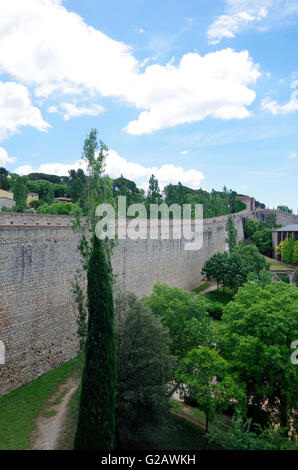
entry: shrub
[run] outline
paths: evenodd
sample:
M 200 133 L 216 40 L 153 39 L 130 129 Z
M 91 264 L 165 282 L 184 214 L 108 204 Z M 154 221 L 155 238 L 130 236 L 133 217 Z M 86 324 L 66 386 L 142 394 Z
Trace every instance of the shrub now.
M 223 313 L 223 306 L 218 303 L 212 303 L 207 307 L 207 311 L 210 316 L 216 320 L 221 320 Z

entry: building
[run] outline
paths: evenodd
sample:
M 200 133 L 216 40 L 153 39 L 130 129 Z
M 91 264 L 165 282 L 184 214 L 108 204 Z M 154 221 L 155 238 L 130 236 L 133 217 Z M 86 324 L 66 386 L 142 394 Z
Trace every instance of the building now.
M 30 206 L 30 203 L 33 201 L 39 200 L 39 195 L 36 193 L 31 192 L 29 193 L 28 193 L 26 201 L 27 208 L 31 207 Z
M 272 242 L 274 250 L 274 258 L 280 260 L 281 260 L 281 255 L 277 253 L 276 249 L 279 244 L 287 238 L 288 238 L 293 234 L 295 241 L 298 240 L 298 224 L 291 224 L 272 231 Z
M 3 190 L 5 189 L 0 189 L 0 210 L 4 207 L 10 208 L 14 207 L 15 203 L 14 199 L 13 198 L 13 193 L 9 191 Z
M 242 202 L 246 205 L 247 209 L 251 211 L 255 211 L 255 200 L 253 197 L 242 195 L 238 195 L 237 197 L 236 195 L 236 200 L 238 200 Z

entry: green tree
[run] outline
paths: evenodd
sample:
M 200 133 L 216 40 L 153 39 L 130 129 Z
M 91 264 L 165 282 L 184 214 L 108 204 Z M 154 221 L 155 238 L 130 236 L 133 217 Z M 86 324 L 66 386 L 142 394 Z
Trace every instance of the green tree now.
M 227 235 L 226 242 L 228 245 L 230 253 L 236 247 L 237 243 L 237 230 L 235 229 L 233 220 L 232 216 L 229 216 L 227 221 L 226 228 Z
M 290 360 L 291 353 L 290 344 L 296 339 L 298 327 L 298 306 L 297 287 L 280 282 L 273 282 L 266 285 L 264 290 L 254 282 L 248 282 L 245 286 L 241 287 L 234 300 L 225 307 L 223 318 L 223 328 L 219 331 L 220 337 L 219 346 L 222 354 L 229 362 L 233 371 L 237 373 L 241 382 L 246 385 L 249 409 L 254 420 L 263 426 L 270 422 L 279 422 L 283 428 L 287 428 L 296 405 L 298 396 L 297 368 Z
M 295 244 L 295 240 L 293 234 L 291 234 L 290 237 L 286 238 L 281 244 L 281 248 L 282 258 L 285 262 L 290 263 L 294 262 L 293 261 L 293 259 Z
M 252 234 L 251 238 L 254 242 L 261 253 L 266 256 L 272 256 L 273 251 L 272 240 L 272 229 L 270 228 L 263 228 L 262 230 L 258 230 Z
M 80 450 L 84 449 L 113 450 L 115 423 L 115 397 L 116 379 L 113 303 L 112 287 L 102 241 L 94 236 L 89 260 L 87 277 L 88 285 L 87 289 L 88 297 L 88 330 L 86 346 L 86 359 L 83 373 L 78 426 L 75 441 L 75 449 Z
M 23 177 L 16 175 L 15 174 L 12 189 L 14 196 L 15 204 L 15 208 L 14 208 L 16 212 L 25 212 L 27 207 L 26 205 L 26 201 L 28 193 L 27 181 L 27 177 Z
M 64 215 L 70 215 L 73 213 L 75 206 L 76 205 L 70 202 L 60 201 L 59 202 L 55 202 L 52 204 L 41 204 L 37 209 L 37 213 L 42 214 Z
M 245 238 L 251 238 L 254 233 L 259 230 L 260 226 L 259 222 L 253 219 L 249 218 L 245 218 L 244 229 L 244 234 Z
M 144 300 L 144 303 L 149 306 L 153 313 L 160 318 L 163 325 L 169 330 L 170 340 L 170 352 L 181 359 L 189 350 L 202 345 L 210 345 L 212 341 L 212 334 L 210 318 L 207 312 L 208 301 L 201 297 L 197 298 L 195 294 L 175 287 L 171 287 L 165 284 L 156 283 L 154 286 L 152 294 Z
M 143 441 L 160 432 L 160 428 L 167 418 L 169 409 L 168 386 L 169 381 L 173 379 L 173 370 L 176 363 L 175 358 L 169 354 L 169 338 L 167 330 L 161 324 L 160 319 L 153 314 L 133 293 L 118 291 L 114 296 L 115 308 L 116 367 L 117 371 L 116 418 L 116 425 L 117 447 L 121 448 L 131 445 L 137 441 Z
M 217 290 L 220 283 L 224 283 L 226 279 L 228 268 L 229 256 L 227 253 L 223 253 L 217 252 L 210 258 L 206 261 L 202 270 L 200 273 L 208 279 L 206 280 L 215 279 L 217 283 Z
M 69 190 L 67 184 L 63 183 L 58 183 L 53 185 L 54 195 L 56 197 L 67 197 L 69 193 Z
M 228 372 L 228 363 L 213 349 L 206 347 L 200 347 L 202 348 L 190 350 L 182 360 L 181 365 L 178 370 L 178 377 L 180 384 L 181 396 L 186 396 L 195 401 L 199 409 L 204 412 L 206 420 L 206 432 L 208 432 L 209 421 L 213 421 L 217 414 L 228 408 L 232 399 L 242 402 L 246 399 L 243 389 Z
M 246 261 L 249 266 L 250 270 L 258 274 L 261 270 L 266 269 L 264 270 L 269 271 L 270 267 L 270 263 L 266 261 L 266 258 L 261 254 L 256 246 L 252 245 L 246 245 L 241 241 L 234 250 L 233 253 L 239 254 Z
M 9 173 L 4 167 L 0 167 L 0 189 L 7 190 L 8 192 L 9 188 L 9 180 L 8 175 L 9 177 Z
M 47 204 L 52 204 L 54 200 L 54 184 L 47 180 L 29 180 L 28 183 L 28 191 L 33 192 L 38 194 L 40 199 L 44 200 Z
M 227 450 L 293 450 L 298 448 L 294 441 L 284 437 L 281 429 L 275 429 L 271 427 L 264 429 L 258 427 L 258 433 L 252 431 L 251 419 L 246 419 L 237 412 L 233 417 L 231 423 L 223 423 L 220 428 L 216 427 L 210 431 L 208 435 L 209 441 L 215 443 L 219 448 Z
M 158 181 L 153 174 L 150 178 L 149 181 L 149 186 L 146 199 L 145 201 L 145 205 L 149 215 L 150 208 L 150 204 L 160 204 L 162 200 L 162 198 L 159 187 Z
M 291 214 L 293 213 L 293 210 L 288 207 L 289 206 L 282 205 L 278 205 L 277 208 L 278 210 Z
M 298 264 L 298 240 L 296 240 L 294 245 L 293 256 L 293 262 L 294 264 Z
M 86 198 L 87 188 L 87 180 L 83 170 L 81 169 L 76 170 L 72 169 L 73 170 L 69 170 L 69 184 L 68 182 L 69 190 L 70 198 L 71 198 L 73 202 L 77 202 L 82 199 Z
M 134 203 L 142 203 L 144 196 L 144 191 L 140 190 L 133 181 L 129 180 L 125 178 L 121 174 L 121 177 L 113 180 L 113 197 L 124 196 L 127 198 L 127 206 L 128 206 Z

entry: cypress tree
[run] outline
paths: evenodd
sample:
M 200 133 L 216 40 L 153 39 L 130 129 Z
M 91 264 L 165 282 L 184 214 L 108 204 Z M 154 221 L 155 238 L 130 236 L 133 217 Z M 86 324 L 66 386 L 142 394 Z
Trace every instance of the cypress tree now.
M 112 450 L 113 448 L 115 421 L 115 390 L 116 384 L 115 351 L 113 305 L 113 297 L 110 277 L 103 247 L 103 242 L 94 236 L 92 240 L 92 248 L 88 264 L 87 278 L 88 282 L 87 290 L 88 300 L 88 331 L 86 345 L 86 360 L 82 380 L 82 388 L 80 400 L 80 407 L 78 425 L 74 449 L 79 450 L 83 449 Z

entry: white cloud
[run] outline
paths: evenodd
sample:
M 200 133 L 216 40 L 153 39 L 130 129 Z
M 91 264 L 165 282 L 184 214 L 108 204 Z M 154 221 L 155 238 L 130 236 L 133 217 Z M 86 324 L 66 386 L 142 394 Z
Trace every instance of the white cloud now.
M 37 96 L 46 97 L 51 93 L 59 91 L 65 93 L 81 92 L 82 88 L 91 91 L 97 91 L 106 96 L 123 96 L 130 85 L 136 71 L 138 63 L 131 53 L 130 48 L 124 43 L 113 40 L 101 32 L 87 25 L 80 16 L 73 12 L 66 11 L 60 0 L 0 0 L 0 69 L 22 81 L 35 86 Z
M 64 115 L 64 120 L 68 120 L 73 117 L 79 117 L 85 115 L 92 116 L 96 116 L 104 112 L 104 108 L 100 105 L 94 104 L 88 107 L 87 106 L 79 107 L 72 103 L 63 103 L 62 102 L 61 107 L 67 111 Z
M 288 102 L 283 105 L 277 104 L 279 103 L 275 100 L 271 100 L 270 97 L 266 97 L 261 103 L 261 109 L 264 111 L 269 112 L 274 115 L 283 114 L 288 114 L 294 112 L 298 110 L 298 102 L 297 100 L 293 98 Z
M 289 158 L 296 158 L 297 157 L 297 153 L 296 152 L 292 152 L 289 156 Z
M 40 110 L 32 104 L 28 89 L 23 85 L 12 82 L 5 82 L 7 83 L 0 82 L 0 141 L 12 134 L 18 131 L 19 128 L 25 126 L 31 126 L 41 131 L 45 131 L 51 126 L 43 120 Z
M 210 44 L 218 44 L 224 38 L 234 38 L 236 34 L 249 27 L 253 27 L 261 32 L 265 32 L 274 26 L 281 26 L 288 23 L 290 17 L 298 15 L 298 5 L 297 0 L 226 0 L 224 13 L 218 16 L 208 29 L 206 34 Z
M 188 151 L 190 150 L 186 149 L 182 151 L 181 150 L 180 155 L 186 155 L 190 152 Z
M 268 16 L 268 8 L 272 6 L 272 0 L 226 0 L 226 13 L 219 16 L 216 19 L 210 26 L 207 32 L 207 37 L 210 44 L 216 44 L 220 42 L 222 38 L 234 38 L 236 33 L 251 23 L 259 22 Z
M 133 180 L 142 187 L 146 188 L 151 175 L 154 174 L 158 180 L 161 188 L 170 183 L 176 184 L 179 180 L 183 184 L 192 188 L 199 188 L 204 178 L 203 172 L 193 169 L 186 170 L 171 164 L 165 164 L 160 167 L 147 167 L 138 163 L 130 162 L 119 155 L 116 151 L 110 150 L 106 159 L 106 165 L 105 172 L 112 178 L 116 178 L 122 175 L 127 178 Z M 29 165 L 21 166 L 15 169 L 15 172 L 21 175 L 28 174 L 36 171 L 51 174 L 68 175 L 68 170 L 82 168 L 86 172 L 86 165 L 82 160 L 78 160 L 72 164 L 53 163 L 43 164 L 36 169 Z
M 9 158 L 8 153 L 4 148 L 0 147 L 0 166 L 4 166 L 4 165 L 13 163 L 17 160 L 16 159 L 15 157 L 10 157 Z
M 253 84 L 261 74 L 258 70 L 258 66 L 254 64 L 247 51 L 238 53 L 229 48 L 202 56 L 196 53 L 189 53 L 183 56 L 178 67 L 170 63 L 165 66 L 155 65 L 148 66 L 145 72 L 139 78 L 133 91 L 130 95 L 137 108 L 145 109 L 135 121 L 131 121 L 125 129 L 128 133 L 138 135 L 181 124 L 202 120 L 209 116 L 219 119 L 241 119 L 249 116 L 250 112 L 247 108 L 255 99 L 255 92 L 248 88 L 248 84 Z
M 96 95 L 115 97 L 142 111 L 137 119 L 126 126 L 126 132 L 137 135 L 177 125 L 201 120 L 209 116 L 219 119 L 240 119 L 251 115 L 247 108 L 255 99 L 255 92 L 247 87 L 259 77 L 258 67 L 252 62 L 247 51 L 237 53 L 229 49 L 224 50 L 202 56 L 196 53 L 187 54 L 182 57 L 180 64 L 176 67 L 172 64 L 146 66 L 136 60 L 131 49 L 126 44 L 112 39 L 101 32 L 87 25 L 80 16 L 67 10 L 59 0 L 0 0 L 0 69 L 33 88 L 37 97 L 45 99 L 51 94 L 56 100 L 61 99 L 61 95 L 81 95 L 84 101 L 81 107 L 77 103 L 76 108 L 82 111 L 89 96 L 92 105 Z M 71 112 L 66 112 L 65 119 L 71 117 Z M 55 107 L 51 106 L 48 112 L 54 112 Z M 93 109 L 88 105 L 84 109 Z
M 48 113 L 58 113 L 58 107 L 53 105 L 54 106 L 49 106 L 47 109 Z

